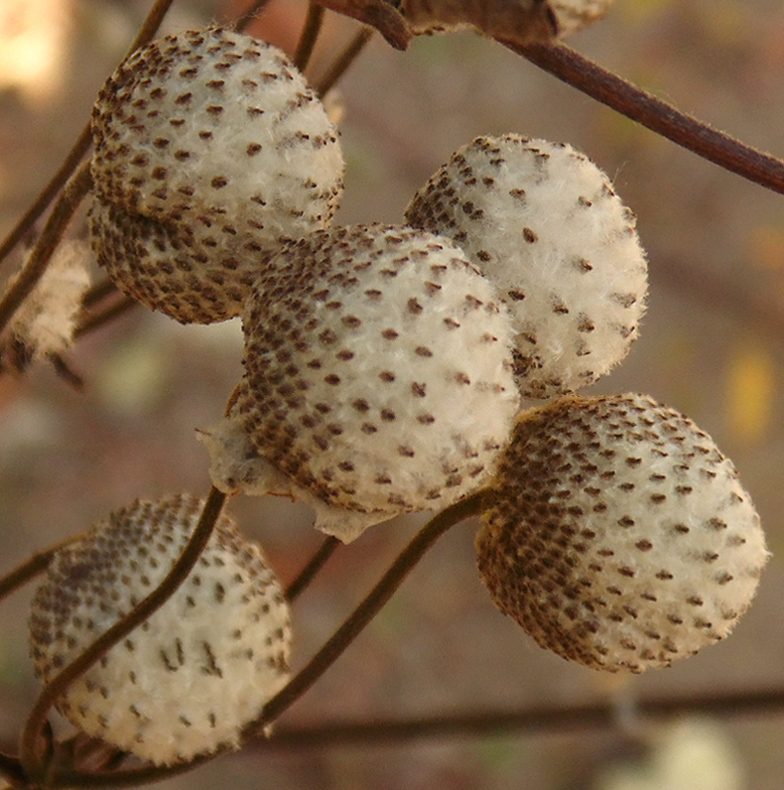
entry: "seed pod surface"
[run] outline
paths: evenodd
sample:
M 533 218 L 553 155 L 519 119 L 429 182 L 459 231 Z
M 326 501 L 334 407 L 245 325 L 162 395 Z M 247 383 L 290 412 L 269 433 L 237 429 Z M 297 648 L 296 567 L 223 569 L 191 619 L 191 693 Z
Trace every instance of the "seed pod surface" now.
M 738 480 L 733 464 L 719 452 L 711 438 L 684 416 L 639 394 L 596 398 L 565 397 L 545 407 L 521 415 L 493 486 L 498 498 L 486 514 L 477 542 L 479 572 L 497 607 L 518 622 L 541 646 L 594 669 L 639 671 L 667 665 L 727 636 L 751 602 L 768 555 L 757 512 Z
M 136 299 L 185 323 L 222 320 L 240 314 L 243 294 L 261 256 L 269 256 L 285 240 L 328 225 L 342 189 L 343 161 L 336 131 L 318 98 L 281 50 L 246 36 L 218 28 L 169 36 L 138 50 L 116 70 L 101 90 L 91 118 L 94 147 L 92 166 L 95 197 L 91 215 L 91 233 L 98 260 L 119 286 Z
M 366 526 L 404 512 L 441 507 L 471 491 L 490 475 L 497 453 L 506 442 L 519 400 L 511 373 L 509 317 L 490 284 L 449 240 L 406 227 L 371 225 L 321 230 L 292 244 L 276 256 L 260 278 L 244 317 L 246 386 L 240 388 L 236 409 L 257 452 L 297 485 L 331 508 L 317 515 L 317 527 L 351 540 Z
M 277 581 L 257 545 L 247 542 L 227 516 L 221 516 L 207 547 L 187 579 L 167 602 L 69 688 L 58 702 L 58 709 L 80 730 L 157 764 L 170 764 L 237 743 L 242 727 L 256 717 L 265 702 L 284 685 L 288 676 L 290 629 L 288 609 Z M 46 683 L 162 582 L 197 524 L 203 503 L 190 495 L 177 495 L 150 502 L 136 502 L 99 523 L 81 539 L 59 550 L 34 598 L 30 623 L 30 645 L 37 675 Z
M 513 316 L 516 336 L 514 355 L 516 379 L 524 397 L 545 398 L 575 390 L 593 382 L 626 356 L 644 312 L 647 287 L 647 262 L 635 231 L 635 218 L 615 194 L 605 174 L 571 146 L 512 135 L 479 138 L 456 152 L 416 195 L 405 212 L 409 224 L 451 237 L 496 285 Z

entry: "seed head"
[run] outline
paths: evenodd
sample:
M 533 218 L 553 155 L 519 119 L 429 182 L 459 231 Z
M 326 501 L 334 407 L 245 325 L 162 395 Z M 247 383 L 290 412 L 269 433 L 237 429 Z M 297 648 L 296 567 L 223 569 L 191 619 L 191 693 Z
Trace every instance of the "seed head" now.
M 727 636 L 752 599 L 768 555 L 757 514 L 730 461 L 719 452 L 711 438 L 684 416 L 641 395 L 591 398 L 567 397 L 521 415 L 493 486 L 497 499 L 484 516 L 484 525 L 477 539 L 479 572 L 497 607 L 518 622 L 541 646 L 595 669 L 639 671 L 667 665 Z
M 256 717 L 266 700 L 280 689 L 288 677 L 290 630 L 288 609 L 277 581 L 258 547 L 242 537 L 229 517 L 221 516 L 207 547 L 186 581 L 162 607 L 69 688 L 57 704 L 60 711 L 80 730 L 157 764 L 170 764 L 216 750 L 220 746 L 237 744 L 242 727 Z M 189 495 L 176 495 L 153 502 L 138 502 L 115 512 L 76 542 L 58 551 L 34 599 L 30 621 L 31 651 L 38 676 L 46 683 L 154 589 L 171 569 L 198 521 L 203 503 Z
M 405 214 L 409 224 L 451 237 L 497 286 L 513 316 L 515 332 L 515 376 L 524 397 L 545 398 L 572 391 L 592 383 L 626 356 L 644 312 L 647 287 L 647 262 L 636 233 L 634 214 L 620 202 L 605 174 L 570 146 L 508 134 L 499 138 L 481 137 L 456 152 L 415 196 Z
M 91 118 L 94 144 L 92 167 L 95 197 L 91 213 L 92 240 L 99 261 L 120 288 L 144 303 L 183 322 L 207 323 L 237 316 L 259 256 L 270 256 L 284 241 L 329 224 L 342 189 L 343 161 L 336 131 L 317 96 L 282 52 L 263 42 L 220 28 L 169 36 L 140 49 L 119 67 L 101 90 Z
M 399 513 L 445 506 L 479 485 L 491 473 L 496 455 L 506 443 L 519 400 L 511 373 L 509 317 L 490 284 L 448 239 L 405 227 L 363 225 L 318 231 L 289 245 L 263 270 L 244 314 L 246 386 L 240 388 L 235 409 L 256 452 L 318 503 L 317 527 L 349 541 L 370 524 L 385 520 Z

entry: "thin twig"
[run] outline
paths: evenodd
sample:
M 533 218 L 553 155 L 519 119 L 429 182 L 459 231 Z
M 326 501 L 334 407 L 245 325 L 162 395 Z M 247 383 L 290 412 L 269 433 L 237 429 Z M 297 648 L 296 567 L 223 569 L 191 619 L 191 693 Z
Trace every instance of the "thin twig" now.
M 122 315 L 128 312 L 133 308 L 138 305 L 138 302 L 132 298 L 127 296 L 114 302 L 98 313 L 83 315 L 75 329 L 73 335 L 75 339 L 91 332 L 107 324 Z
M 508 732 L 545 734 L 549 732 L 562 734 L 579 730 L 607 729 L 617 724 L 616 709 L 605 701 L 580 705 L 533 707 L 515 711 L 493 710 L 462 712 L 417 717 L 352 721 L 324 721 L 311 725 L 277 727 L 272 738 L 255 740 L 255 745 L 259 750 L 280 749 L 323 748 L 334 745 L 385 744 L 432 738 L 495 736 Z M 634 711 L 644 717 L 666 718 L 676 714 L 743 715 L 784 715 L 784 689 L 763 689 L 664 697 L 638 700 Z
M 82 536 L 73 536 L 41 552 L 35 554 L 28 560 L 4 576 L 0 580 L 0 601 L 47 569 L 54 555 L 63 548 L 78 540 Z
M 327 70 L 316 87 L 316 91 L 322 98 L 333 87 L 353 63 L 373 36 L 375 30 L 368 26 L 363 26 Z
M 89 162 L 85 162 L 70 179 L 57 200 L 36 244 L 19 275 L 14 280 L 0 303 L 0 333 L 4 329 L 24 300 L 31 292 L 43 274 L 72 217 L 84 196 L 90 188 L 92 181 Z
M 662 101 L 562 44 L 535 44 L 523 47 L 509 42 L 500 42 L 511 50 L 575 88 L 681 146 L 729 171 L 776 192 L 784 193 L 784 161 L 755 149 Z
M 243 743 L 255 738 L 272 722 L 304 694 L 333 664 L 389 600 L 405 578 L 431 546 L 451 527 L 485 509 L 487 504 L 487 492 L 482 490 L 447 508 L 428 522 L 404 549 L 382 578 L 355 610 L 301 671 L 276 695 L 264 707 L 259 718 L 244 728 L 241 739 Z M 75 771 L 58 771 L 50 779 L 50 788 L 118 788 L 158 781 L 193 770 L 227 751 L 225 747 L 212 754 L 202 755 L 188 763 L 165 767 L 152 766 L 103 774 Z
M 341 545 L 339 540 L 333 536 L 329 536 L 322 543 L 320 547 L 295 579 L 289 585 L 285 591 L 285 597 L 288 602 L 293 602 L 307 587 L 326 563 L 338 547 Z
M 38 753 L 38 743 L 51 708 L 72 683 L 88 670 L 115 645 L 147 619 L 174 594 L 190 573 L 209 539 L 226 500 L 226 494 L 212 487 L 198 522 L 182 553 L 159 586 L 132 609 L 130 613 L 112 626 L 76 659 L 57 674 L 46 686 L 36 701 L 28 717 L 21 739 L 20 759 L 30 782 L 40 782 L 46 766 L 42 765 Z
M 324 17 L 325 9 L 321 6 L 310 0 L 305 22 L 296 50 L 292 59 L 296 67 L 302 72 L 304 72 L 309 62 L 316 44 L 319 35 L 321 31 Z
M 89 122 L 82 130 L 58 170 L 14 228 L 0 246 L 0 264 L 25 236 L 44 212 L 76 169 L 89 148 L 91 141 L 91 131 Z M 156 0 L 134 39 L 128 51 L 126 57 L 152 39 L 174 0 Z
M 356 638 L 387 602 L 426 552 L 448 529 L 460 522 L 481 512 L 487 505 L 487 491 L 481 490 L 450 506 L 431 519 L 417 534 L 401 553 L 377 584 L 342 625 L 309 662 L 279 693 L 266 703 L 258 720 L 243 730 L 244 741 L 259 733 L 304 694 L 327 670 Z
M 91 286 L 83 296 L 81 305 L 82 309 L 89 309 L 110 295 L 117 292 L 117 288 L 111 279 L 107 278 Z
M 234 21 L 234 27 L 237 32 L 242 32 L 257 18 L 261 11 L 269 4 L 270 0 L 256 0 L 250 7 L 250 8 Z

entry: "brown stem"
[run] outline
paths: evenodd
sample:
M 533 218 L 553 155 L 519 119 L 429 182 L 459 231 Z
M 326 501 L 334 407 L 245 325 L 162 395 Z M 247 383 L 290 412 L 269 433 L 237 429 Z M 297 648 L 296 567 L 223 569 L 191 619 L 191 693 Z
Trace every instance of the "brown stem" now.
M 110 295 L 116 292 L 117 288 L 111 279 L 107 278 L 91 286 L 83 296 L 81 305 L 82 309 L 89 309 Z
M 312 725 L 276 728 L 273 738 L 256 740 L 255 745 L 259 750 L 278 749 L 322 748 L 333 745 L 366 744 L 387 744 L 429 738 L 495 736 L 507 732 L 561 733 L 600 728 L 605 729 L 617 723 L 616 709 L 605 701 L 571 706 L 538 706 L 515 711 L 494 710 L 474 711 L 395 719 L 362 721 L 325 721 Z M 634 708 L 640 716 L 662 718 L 677 714 L 744 715 L 766 714 L 777 715 L 784 713 L 784 689 L 763 689 L 664 697 L 639 700 Z
M 341 545 L 339 540 L 333 536 L 329 536 L 322 543 L 320 547 L 300 573 L 289 585 L 285 591 L 285 598 L 290 603 L 294 601 L 307 587 L 326 563 L 338 547 Z
M 321 6 L 310 0 L 304 26 L 293 58 L 293 62 L 300 71 L 304 72 L 309 62 L 322 27 L 325 9 Z
M 36 701 L 27 719 L 21 740 L 20 757 L 27 778 L 32 782 L 40 782 L 46 769 L 39 756 L 40 737 L 46 725 L 50 709 L 71 684 L 87 671 L 116 644 L 147 619 L 172 596 L 190 573 L 209 539 L 226 500 L 226 495 L 213 487 L 207 498 L 199 520 L 182 553 L 160 585 L 124 617 L 105 632 L 76 659 L 68 665 L 48 683 Z
M 331 65 L 316 87 L 316 91 L 321 98 L 334 86 L 353 63 L 373 36 L 374 28 L 363 26 Z
M 478 514 L 487 507 L 487 492 L 482 490 L 447 508 L 428 522 L 404 549 L 382 578 L 355 610 L 301 671 L 276 695 L 264 707 L 260 716 L 243 729 L 242 743 L 254 738 L 305 693 L 333 664 L 381 609 L 430 547 L 451 527 L 467 518 Z M 213 754 L 203 755 L 188 763 L 166 767 L 153 766 L 114 772 L 106 775 L 74 771 L 60 771 L 50 778 L 51 788 L 120 788 L 162 780 L 191 770 L 226 752 L 225 747 Z
M 78 324 L 74 330 L 74 339 L 80 337 L 93 331 L 108 323 L 127 312 L 139 304 L 130 297 L 123 297 L 123 298 L 111 304 L 98 313 L 83 315 Z
M 76 168 L 90 147 L 91 139 L 90 123 L 88 123 L 82 130 L 61 166 L 30 207 L 0 246 L 0 264 L 23 238 L 54 199 Z M 156 32 L 173 1 L 174 0 L 156 0 L 134 39 L 127 54 L 131 53 L 148 42 Z
M 784 193 L 784 161 L 753 148 L 660 100 L 586 58 L 563 44 L 520 46 L 510 42 L 501 42 L 508 48 L 575 88 L 681 146 L 729 171 L 776 192 Z
M 47 569 L 54 555 L 64 547 L 78 540 L 82 536 L 73 536 L 35 555 L 0 579 L 0 601 Z
M 430 520 L 417 534 L 401 553 L 377 584 L 342 625 L 309 662 L 279 693 L 266 703 L 258 720 L 243 730 L 245 740 L 257 734 L 277 718 L 308 690 L 327 670 L 348 647 L 388 601 L 409 573 L 433 544 L 451 527 L 467 518 L 479 514 L 487 505 L 487 491 L 481 490 L 447 508 Z
M 44 273 L 50 259 L 61 239 L 69 222 L 92 183 L 89 162 L 84 162 L 72 177 L 61 193 L 48 219 L 36 244 L 19 275 L 14 279 L 0 303 L 0 333 L 4 329 L 24 300 L 28 296 Z

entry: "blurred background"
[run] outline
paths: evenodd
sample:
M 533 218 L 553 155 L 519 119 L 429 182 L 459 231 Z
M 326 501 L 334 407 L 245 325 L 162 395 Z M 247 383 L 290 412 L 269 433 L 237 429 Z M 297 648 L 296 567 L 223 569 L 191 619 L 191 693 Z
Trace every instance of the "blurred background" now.
M 411 196 L 454 149 L 480 134 L 514 132 L 572 143 L 611 175 L 622 198 L 637 213 L 639 233 L 650 257 L 651 297 L 640 337 L 625 363 L 590 390 L 597 393 L 644 392 L 686 413 L 733 459 L 762 516 L 773 555 L 755 602 L 730 639 L 670 668 L 623 681 L 574 666 L 542 650 L 493 608 L 474 570 L 473 522 L 455 527 L 426 557 L 376 620 L 328 673 L 281 721 L 281 726 L 343 717 L 355 719 L 596 701 L 620 694 L 627 702 L 650 695 L 784 687 L 784 523 L 784 413 L 784 199 L 698 158 L 573 90 L 491 41 L 469 33 L 416 40 L 404 54 L 374 39 L 331 99 L 339 109 L 348 171 L 339 222 L 399 221 Z M 79 393 L 45 366 L 0 378 L 0 573 L 48 545 L 85 529 L 108 512 L 133 500 L 179 490 L 209 491 L 207 452 L 194 440 L 194 429 L 216 423 L 240 373 L 241 339 L 237 322 L 211 327 L 183 327 L 140 307 L 80 341 L 65 357 L 86 383 Z M 778 714 L 633 720 L 629 726 L 454 739 L 287 750 L 250 749 L 160 785 L 167 790 L 189 787 L 450 790 L 780 790 L 784 781 L 784 710 Z M 604 21 L 570 39 L 569 45 L 666 100 L 760 149 L 784 158 L 784 7 L 779 0 L 618 0 Z M 149 0 L 1 0 L 0 5 L 0 237 L 5 235 L 53 173 L 87 120 L 96 92 L 122 56 L 149 7 Z M 294 608 L 295 666 L 301 666 L 362 597 L 424 520 L 419 515 L 376 526 L 350 547 L 341 548 Z M 284 500 L 237 498 L 230 508 L 246 532 L 259 539 L 280 577 L 290 580 L 320 543 L 307 508 Z M 13 751 L 23 718 L 39 690 L 26 653 L 27 589 L 3 604 L 0 620 L 0 750 Z M 273 0 L 250 31 L 292 52 L 307 6 L 300 0 Z M 232 18 L 248 6 L 247 0 L 177 0 L 163 28 L 169 32 Z M 308 74 L 316 81 L 357 25 L 330 13 Z M 73 235 L 84 234 L 82 216 L 73 223 Z

